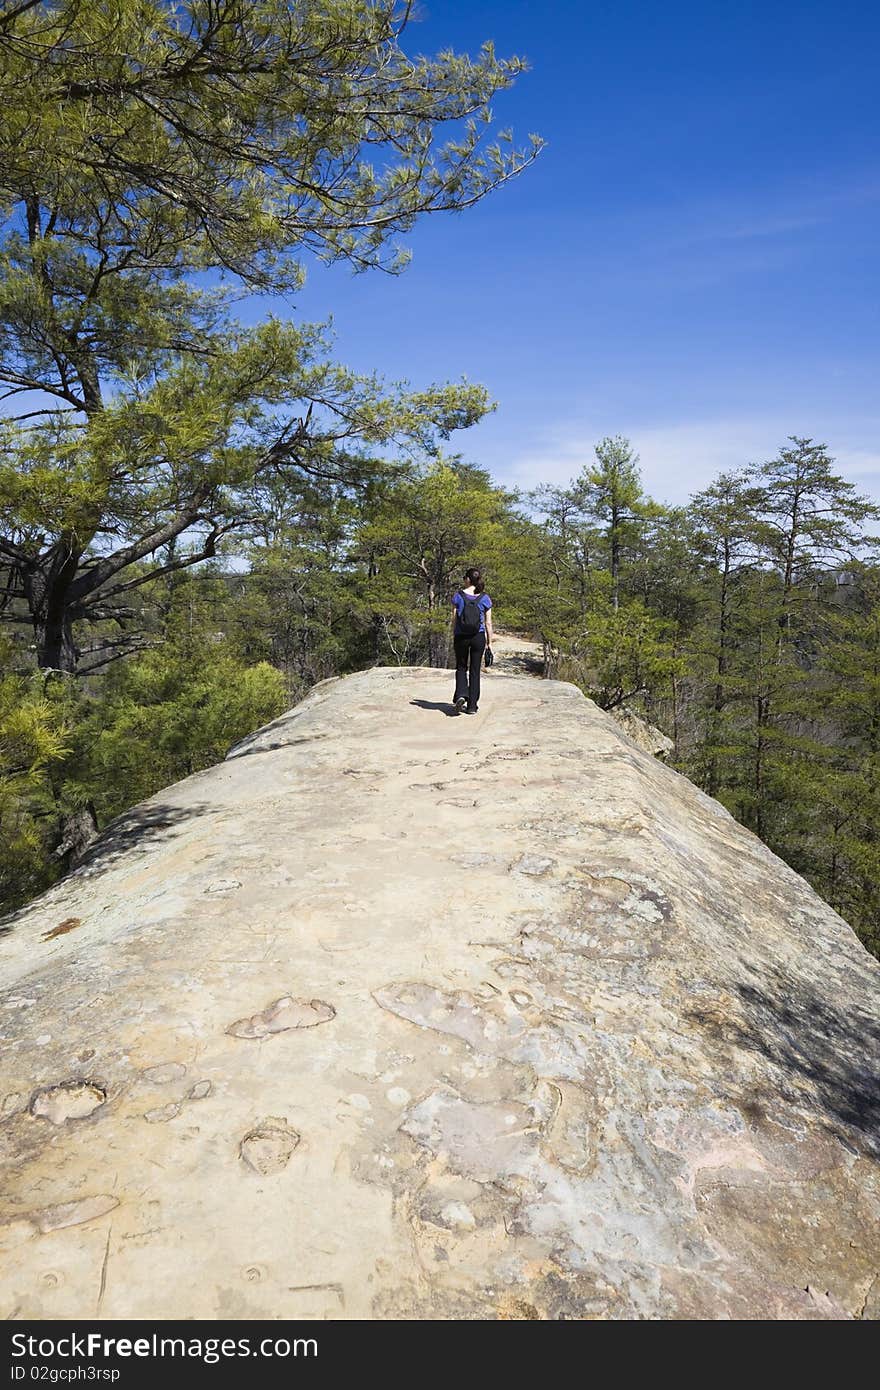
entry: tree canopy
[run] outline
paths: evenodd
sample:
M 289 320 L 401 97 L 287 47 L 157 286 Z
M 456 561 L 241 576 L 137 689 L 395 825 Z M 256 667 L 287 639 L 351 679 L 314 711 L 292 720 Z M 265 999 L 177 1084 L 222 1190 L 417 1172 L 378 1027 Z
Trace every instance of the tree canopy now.
M 288 254 L 299 249 L 364 266 L 399 264 L 400 251 L 391 240 L 424 212 L 465 208 L 517 173 L 541 146 L 536 136 L 518 150 L 507 132 L 493 134 L 490 102 L 524 70 L 520 58 L 499 59 L 488 42 L 476 59 L 447 50 L 432 58 L 408 53 L 403 44 L 412 4 L 370 0 L 46 0 L 8 5 L 0 24 L 0 91 L 4 112 L 0 151 L 0 189 L 11 205 L 21 204 L 41 237 L 75 241 L 85 222 L 105 257 L 104 278 L 125 269 L 176 270 L 221 265 L 252 284 L 268 288 L 298 284 L 299 270 Z
M 0 93 L 5 115 L 0 141 L 0 384 L 5 414 L 0 429 L 0 563 L 3 580 L 2 616 L 32 626 L 41 666 L 87 672 L 138 644 L 127 596 L 154 576 L 212 557 L 221 538 L 252 525 L 265 479 L 299 471 L 331 480 L 373 467 L 381 449 L 431 448 L 489 408 L 485 392 L 473 385 L 385 390 L 374 377 L 354 375 L 329 360 L 321 329 L 270 319 L 249 330 L 235 323 L 231 291 L 287 293 L 302 283 L 302 254 L 392 270 L 404 263 L 396 240 L 422 213 L 465 208 L 518 173 L 538 153 L 539 140 L 517 150 L 505 133 L 492 137 L 490 103 L 523 69 L 520 59 L 499 60 L 487 44 L 476 59 L 445 52 L 432 59 L 410 55 L 401 44 L 411 7 L 360 0 L 197 0 L 183 5 L 144 0 L 51 0 L 8 7 L 0 25 Z

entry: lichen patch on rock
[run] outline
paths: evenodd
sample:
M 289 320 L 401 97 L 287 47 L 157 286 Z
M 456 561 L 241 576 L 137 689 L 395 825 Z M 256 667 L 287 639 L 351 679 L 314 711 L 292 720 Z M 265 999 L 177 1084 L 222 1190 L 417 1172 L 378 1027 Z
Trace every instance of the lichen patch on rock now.
M 31 1099 L 30 1110 L 33 1115 L 50 1120 L 53 1124 L 60 1125 L 72 1120 L 84 1119 L 106 1103 L 106 1091 L 101 1085 L 91 1081 L 72 1079 L 38 1090 Z
M 292 1029 L 309 1028 L 328 1021 L 335 1017 L 335 1008 L 323 1001 L 315 999 L 309 1000 L 283 996 L 258 1013 L 248 1018 L 241 1019 L 229 1025 L 226 1031 L 232 1036 L 248 1039 L 258 1039 Z

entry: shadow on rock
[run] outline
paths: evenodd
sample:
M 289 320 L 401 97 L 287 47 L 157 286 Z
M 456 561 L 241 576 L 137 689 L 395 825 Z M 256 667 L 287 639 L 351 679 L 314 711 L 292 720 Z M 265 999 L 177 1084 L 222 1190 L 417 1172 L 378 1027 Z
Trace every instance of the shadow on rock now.
M 818 1108 L 824 1112 L 824 1127 L 850 1145 L 856 1144 L 874 1155 L 880 1153 L 880 1024 L 856 1008 L 839 1007 L 814 991 L 809 984 L 778 969 L 763 968 L 760 983 L 742 983 L 735 987 L 744 1009 L 739 1019 L 728 1018 L 721 1030 L 709 1023 L 707 1031 L 766 1059 L 781 1075 L 779 1089 L 780 1100 L 798 1104 L 805 1081 L 812 1091 Z M 697 1012 L 693 1017 L 706 1025 Z M 789 1091 L 784 1082 L 794 1083 Z
M 215 808 L 206 802 L 187 807 L 153 803 L 135 807 L 119 816 L 107 826 L 82 857 L 75 872 L 90 875 L 103 870 L 123 855 L 132 851 L 142 852 L 173 836 L 177 828 L 194 818 L 213 812 Z
M 458 717 L 459 712 L 452 703 L 431 701 L 423 699 L 412 699 L 409 704 L 427 710 L 440 712 L 449 717 Z
M 72 883 L 80 876 L 90 877 L 101 872 L 127 853 L 148 851 L 157 844 L 173 837 L 178 828 L 193 818 L 214 812 L 215 808 L 206 802 L 187 807 L 153 803 L 134 807 L 114 820 L 93 840 L 77 862 L 76 866 L 57 880 L 53 888 Z M 22 912 L 27 908 L 26 904 L 0 915 L 0 938 L 12 933 L 16 928 Z
M 544 676 L 545 664 L 541 658 L 525 653 L 514 652 L 500 655 L 495 659 L 494 670 L 501 673 L 516 673 L 539 677 Z
M 257 735 L 253 735 L 253 739 L 250 743 L 243 742 L 236 745 L 227 753 L 225 761 L 232 761 L 239 758 L 253 756 L 277 751 L 283 749 L 322 742 L 328 739 L 329 735 L 324 732 L 291 738 L 282 736 L 275 741 L 266 740 L 262 731 L 257 731 L 261 741 L 257 742 Z

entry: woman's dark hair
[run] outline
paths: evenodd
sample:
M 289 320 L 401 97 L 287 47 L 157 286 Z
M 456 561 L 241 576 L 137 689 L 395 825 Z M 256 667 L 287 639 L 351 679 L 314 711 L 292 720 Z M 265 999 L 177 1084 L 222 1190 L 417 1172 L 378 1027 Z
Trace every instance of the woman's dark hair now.
M 465 578 L 468 584 L 472 584 L 478 594 L 482 594 L 485 590 L 485 583 L 481 576 L 480 568 L 472 567 L 465 572 Z

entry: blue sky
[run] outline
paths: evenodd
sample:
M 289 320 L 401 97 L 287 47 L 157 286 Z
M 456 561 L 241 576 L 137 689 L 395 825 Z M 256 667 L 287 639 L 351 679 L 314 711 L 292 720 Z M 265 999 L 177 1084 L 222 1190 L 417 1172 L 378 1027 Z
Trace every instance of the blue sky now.
M 312 320 L 333 314 L 340 359 L 418 385 L 465 376 L 489 386 L 499 410 L 476 428 L 454 436 L 453 447 L 503 480 L 525 486 L 574 476 L 603 434 L 627 433 L 638 446 L 647 489 L 658 498 L 680 502 L 723 468 L 771 456 L 789 433 L 826 441 L 845 475 L 880 499 L 880 431 L 877 251 L 880 228 L 880 151 L 877 91 L 880 9 L 874 3 L 636 3 L 536 3 L 429 0 L 406 37 L 409 50 L 433 52 L 446 45 L 473 52 L 490 37 L 501 54 L 521 53 L 533 68 L 496 105 L 497 124 L 541 133 L 549 147 L 521 178 L 465 214 L 427 218 L 406 240 L 414 261 L 400 278 L 313 266 L 295 313 Z

